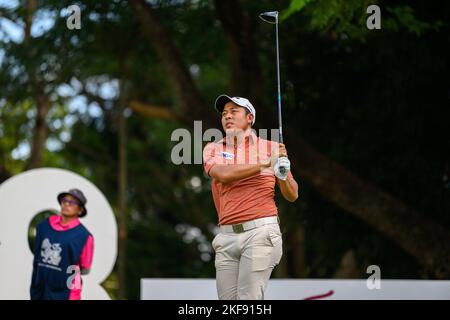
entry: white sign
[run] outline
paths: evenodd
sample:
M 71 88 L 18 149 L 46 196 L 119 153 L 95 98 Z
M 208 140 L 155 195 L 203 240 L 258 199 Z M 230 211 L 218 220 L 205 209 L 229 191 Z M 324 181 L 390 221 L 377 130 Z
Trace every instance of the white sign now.
M 270 279 L 265 294 L 265 300 L 293 300 L 316 299 L 347 300 L 450 300 L 450 281 L 434 280 L 383 280 L 383 286 L 377 290 L 371 290 L 367 288 L 366 279 L 355 280 L 316 279 L 312 280 L 286 279 Z M 215 279 L 184 279 L 141 279 L 141 300 L 218 300 Z
M 94 236 L 94 253 L 93 262 L 90 273 L 83 277 L 82 299 L 111 299 L 101 284 L 110 274 L 114 266 L 117 255 L 117 224 L 112 210 L 106 198 L 96 186 L 82 176 L 66 170 L 51 168 L 43 168 L 28 171 L 12 177 L 0 185 L 0 299 L 29 299 L 29 289 L 31 280 L 33 255 L 28 244 L 28 229 L 31 221 L 35 215 L 45 210 L 59 210 L 60 206 L 57 200 L 57 196 L 60 192 L 75 188 L 80 189 L 85 195 L 88 201 L 86 207 L 89 214 L 80 220 Z

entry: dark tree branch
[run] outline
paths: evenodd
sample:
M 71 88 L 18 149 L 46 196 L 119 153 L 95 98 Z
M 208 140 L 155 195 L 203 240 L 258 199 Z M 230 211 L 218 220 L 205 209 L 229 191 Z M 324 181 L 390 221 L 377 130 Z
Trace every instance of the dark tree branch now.
M 129 102 L 128 106 L 134 111 L 147 117 L 151 118 L 155 118 L 168 120 L 173 122 L 188 123 L 188 121 L 181 115 L 171 110 L 167 107 L 158 106 L 150 105 L 134 100 Z
M 231 94 L 234 95 L 247 97 L 257 106 L 263 106 L 264 97 L 261 93 L 264 87 L 264 83 L 258 59 L 258 52 L 253 37 L 254 32 L 252 27 L 251 18 L 246 11 L 242 9 L 237 0 L 215 0 L 214 3 L 217 15 L 228 38 L 231 60 L 231 67 L 232 71 L 231 82 Z
M 180 53 L 171 40 L 170 36 L 161 24 L 150 5 L 144 0 L 129 0 L 129 4 L 142 24 L 142 31 L 152 42 L 159 57 L 163 62 L 167 69 L 168 75 L 172 81 L 181 107 L 184 113 L 189 113 L 197 119 L 202 119 L 204 115 L 203 112 L 198 112 L 198 106 L 205 106 L 205 102 L 199 93 L 188 70 L 182 60 Z

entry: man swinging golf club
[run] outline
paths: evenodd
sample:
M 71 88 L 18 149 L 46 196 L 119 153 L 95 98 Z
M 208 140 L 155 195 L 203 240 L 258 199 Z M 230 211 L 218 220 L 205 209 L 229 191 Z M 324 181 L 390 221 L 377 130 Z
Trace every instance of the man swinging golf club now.
M 279 225 L 278 212 L 274 199 L 275 182 L 277 183 L 284 198 L 292 202 L 298 198 L 298 186 L 291 173 L 286 147 L 282 144 L 257 137 L 251 128 L 255 121 L 256 110 L 247 98 L 222 95 L 216 99 L 215 108 L 221 115 L 221 122 L 227 137 L 219 141 L 207 144 L 203 151 L 204 170 L 212 179 L 212 193 L 219 220 L 220 232 L 213 240 L 212 245 L 215 251 L 216 282 L 219 299 L 263 299 L 265 289 L 273 269 L 280 261 L 282 254 L 282 238 Z M 280 166 L 285 167 L 281 173 Z
M 273 269 L 280 261 L 282 254 L 282 238 L 279 226 L 278 212 L 274 199 L 275 182 L 277 183 L 284 198 L 292 202 L 298 198 L 298 185 L 290 171 L 290 162 L 287 157 L 287 150 L 283 143 L 282 130 L 278 37 L 278 11 L 264 13 L 260 15 L 263 20 L 276 25 L 279 139 L 279 143 L 258 138 L 251 128 L 256 118 L 256 110 L 247 98 L 220 96 L 216 99 L 215 108 L 221 115 L 221 121 L 226 137 L 218 142 L 206 144 L 203 152 L 204 170 L 212 179 L 212 193 L 219 220 L 220 232 L 213 240 L 212 245 L 216 253 L 215 263 L 217 288 L 219 299 L 263 299 L 266 286 Z

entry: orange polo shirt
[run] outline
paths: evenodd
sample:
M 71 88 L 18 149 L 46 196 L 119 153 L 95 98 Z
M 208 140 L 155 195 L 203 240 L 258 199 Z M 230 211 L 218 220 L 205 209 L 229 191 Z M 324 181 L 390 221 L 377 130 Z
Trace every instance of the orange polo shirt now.
M 250 177 L 229 183 L 221 183 L 212 178 L 212 192 L 213 198 L 218 215 L 220 225 L 241 223 L 247 221 L 259 218 L 277 215 L 278 211 L 274 199 L 275 185 L 276 179 L 273 169 L 271 167 L 263 169 L 260 173 Z M 224 165 L 243 164 L 256 164 L 261 160 L 269 158 L 271 154 L 271 150 L 278 147 L 278 143 L 257 137 L 252 130 L 251 133 L 240 142 L 236 143 L 231 139 L 225 138 L 217 142 L 207 144 L 203 151 L 203 163 L 205 172 L 209 175 L 209 172 L 214 165 L 220 164 Z

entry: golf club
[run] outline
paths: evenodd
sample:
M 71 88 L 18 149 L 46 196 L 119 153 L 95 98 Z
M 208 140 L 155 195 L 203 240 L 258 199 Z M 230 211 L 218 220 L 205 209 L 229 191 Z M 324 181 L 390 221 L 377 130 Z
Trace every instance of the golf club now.
M 275 24 L 276 28 L 276 58 L 277 74 L 278 104 L 278 111 L 279 133 L 279 139 L 280 143 L 283 143 L 282 126 L 281 100 L 280 77 L 279 54 L 278 28 L 278 11 L 273 11 L 269 12 L 265 12 L 260 14 L 259 16 L 262 20 L 271 24 Z M 280 165 L 280 173 L 285 174 L 286 168 Z

